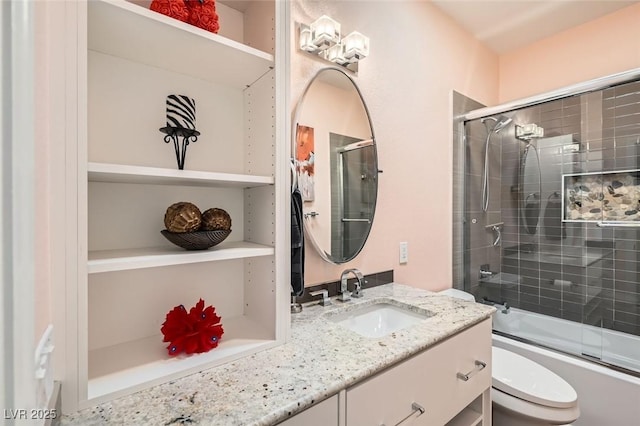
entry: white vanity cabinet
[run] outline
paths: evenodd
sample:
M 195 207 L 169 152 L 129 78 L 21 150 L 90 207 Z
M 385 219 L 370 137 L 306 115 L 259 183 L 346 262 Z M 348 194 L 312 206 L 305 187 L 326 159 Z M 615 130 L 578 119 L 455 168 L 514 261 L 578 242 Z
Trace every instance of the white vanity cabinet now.
M 289 150 L 283 55 L 287 29 L 285 3 L 272 1 L 236 2 L 241 10 L 231 12 L 235 18 L 220 25 L 245 24 L 241 43 L 148 10 L 149 1 L 93 0 L 66 3 L 67 37 L 67 84 L 66 101 L 69 112 L 66 169 L 67 268 L 69 279 L 56 288 L 65 293 L 60 330 L 64 344 L 63 411 L 70 412 L 217 365 L 284 343 L 289 327 L 288 309 L 289 293 L 286 172 Z M 178 201 L 190 201 L 204 211 L 215 206 L 226 210 L 232 218 L 232 232 L 223 243 L 205 251 L 187 251 L 172 244 L 161 235 L 166 207 Z M 173 306 L 193 307 L 201 298 L 221 316 L 224 333 L 218 347 L 206 353 L 187 356 L 169 357 L 159 329 Z M 173 144 L 166 142 L 159 128 L 166 126 L 166 98 L 170 93 L 195 98 L 198 141 L 188 145 L 184 170 L 178 170 Z
M 382 425 L 391 426 L 401 424 L 442 426 L 446 424 L 459 426 L 490 425 L 491 349 L 491 321 L 488 319 L 431 347 L 424 351 L 348 389 L 346 397 L 346 425 Z
M 327 399 L 282 422 L 278 424 L 281 426 L 339 426 L 339 395 L 335 395 Z

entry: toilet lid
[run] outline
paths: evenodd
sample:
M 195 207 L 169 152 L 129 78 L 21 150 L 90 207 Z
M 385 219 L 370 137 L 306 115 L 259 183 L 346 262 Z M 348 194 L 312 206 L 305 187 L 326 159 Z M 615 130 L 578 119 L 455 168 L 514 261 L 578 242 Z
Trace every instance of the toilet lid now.
M 577 394 L 570 384 L 554 373 L 537 363 L 515 353 L 496 347 L 492 347 L 492 386 L 501 391 L 527 401 L 550 407 L 564 408 L 573 407 L 577 401 Z

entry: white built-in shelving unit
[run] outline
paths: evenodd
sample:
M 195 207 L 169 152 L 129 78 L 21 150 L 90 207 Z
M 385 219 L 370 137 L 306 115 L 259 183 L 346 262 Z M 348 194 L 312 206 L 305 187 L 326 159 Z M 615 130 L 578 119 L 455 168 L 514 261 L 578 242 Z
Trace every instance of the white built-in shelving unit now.
M 68 187 L 76 186 L 66 203 L 72 229 L 66 244 L 78 258 L 68 262 L 78 274 L 66 283 L 65 366 L 63 411 L 73 411 L 214 366 L 222 364 L 283 343 L 288 333 L 288 213 L 286 181 L 288 142 L 285 98 L 282 94 L 286 63 L 276 52 L 287 44 L 276 29 L 276 22 L 285 22 L 284 2 L 237 2 L 237 9 L 227 9 L 245 25 L 241 41 L 208 32 L 149 10 L 147 1 L 93 0 L 75 4 L 66 17 L 77 24 L 78 34 L 66 37 L 73 48 L 67 64 L 76 68 L 75 86 L 66 93 L 69 99 L 77 98 L 75 121 L 66 124 L 74 129 L 67 145 Z M 166 207 L 178 201 L 191 201 L 203 211 L 212 207 L 224 208 L 232 217 L 232 233 L 224 242 L 206 251 L 186 251 L 168 242 L 161 234 Z M 166 314 L 176 305 L 193 306 L 201 298 L 221 316 L 224 332 L 219 347 L 207 353 L 188 356 L 169 357 L 160 330 Z M 165 143 L 159 128 L 165 125 L 165 101 L 168 94 L 184 94 L 196 100 L 196 126 L 202 135 L 188 147 L 184 170 L 178 170 L 173 147 Z M 228 1 L 218 7 L 234 7 L 234 1 Z

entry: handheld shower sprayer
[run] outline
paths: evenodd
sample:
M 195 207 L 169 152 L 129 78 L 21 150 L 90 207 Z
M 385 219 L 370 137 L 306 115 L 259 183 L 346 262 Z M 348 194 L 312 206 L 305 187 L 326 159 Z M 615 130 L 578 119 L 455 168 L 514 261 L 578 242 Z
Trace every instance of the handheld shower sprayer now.
M 489 201 L 489 169 L 488 165 L 489 161 L 489 148 L 491 135 L 499 133 L 503 129 L 512 122 L 512 118 L 501 116 L 499 118 L 491 117 L 485 117 L 480 120 L 487 128 L 488 135 L 485 145 L 482 191 L 482 208 L 483 212 L 487 212 Z M 489 120 L 493 120 L 495 124 L 491 130 L 486 123 Z

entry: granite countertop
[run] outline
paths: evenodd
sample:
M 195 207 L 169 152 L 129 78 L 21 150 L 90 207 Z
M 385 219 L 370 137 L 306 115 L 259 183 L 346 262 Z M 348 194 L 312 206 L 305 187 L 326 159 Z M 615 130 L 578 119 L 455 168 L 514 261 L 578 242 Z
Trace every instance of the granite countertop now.
M 288 343 L 247 357 L 163 384 L 63 417 L 60 422 L 64 425 L 130 424 L 139 425 L 162 425 L 187 424 L 210 425 L 270 425 L 280 422 L 320 401 L 329 397 L 367 377 L 491 316 L 495 308 L 485 305 L 454 299 L 424 290 L 393 283 L 364 290 L 364 297 L 345 303 L 337 302 L 325 308 L 316 304 L 307 304 L 301 313 L 292 314 L 291 339 Z M 396 303 L 404 303 L 431 311 L 434 315 L 421 323 L 380 338 L 366 338 L 325 319 L 336 311 L 360 304 L 370 304 L 380 298 Z

